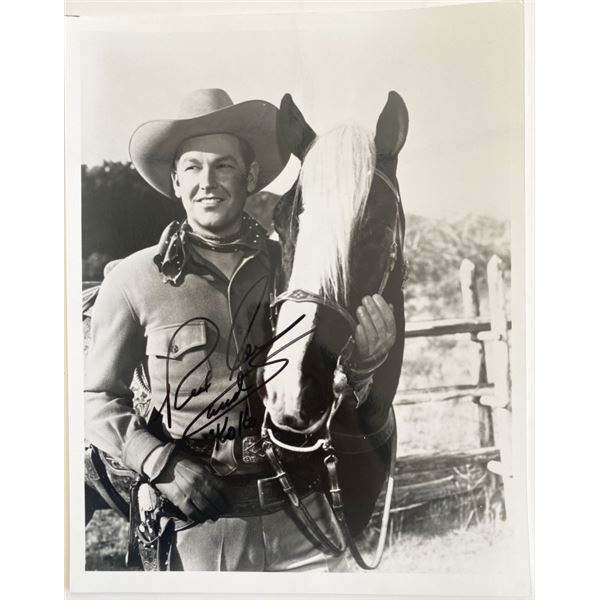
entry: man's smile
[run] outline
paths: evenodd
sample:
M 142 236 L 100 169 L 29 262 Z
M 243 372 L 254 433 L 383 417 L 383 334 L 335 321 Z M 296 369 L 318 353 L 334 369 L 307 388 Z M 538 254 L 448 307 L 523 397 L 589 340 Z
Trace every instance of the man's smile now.
M 218 206 L 222 202 L 224 202 L 224 198 L 215 196 L 208 196 L 204 197 L 198 198 L 192 201 L 195 203 L 199 203 L 205 207 L 214 207 Z

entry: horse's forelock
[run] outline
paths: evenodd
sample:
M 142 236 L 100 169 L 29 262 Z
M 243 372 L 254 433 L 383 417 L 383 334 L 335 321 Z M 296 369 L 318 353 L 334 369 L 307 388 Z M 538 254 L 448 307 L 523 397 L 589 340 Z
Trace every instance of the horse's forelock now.
M 373 177 L 376 157 L 373 135 L 358 126 L 348 124 L 316 138 L 304 160 L 300 175 L 303 207 L 289 288 L 305 288 L 347 306 L 350 277 L 349 259 L 353 228 L 362 218 Z

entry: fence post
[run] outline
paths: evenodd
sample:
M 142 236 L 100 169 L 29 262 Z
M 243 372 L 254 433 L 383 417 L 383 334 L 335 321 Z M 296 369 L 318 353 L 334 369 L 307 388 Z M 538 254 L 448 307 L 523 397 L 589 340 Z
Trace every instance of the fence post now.
M 508 322 L 505 291 L 505 267 L 502 260 L 495 254 L 488 263 L 487 272 L 489 295 L 491 330 L 493 342 L 493 348 L 490 372 L 493 380 L 495 393 L 493 402 L 494 412 L 493 417 L 494 437 L 500 450 L 500 465 L 490 462 L 489 469 L 503 477 L 505 504 L 507 515 L 511 514 L 512 498 L 512 436 L 511 391 L 508 337 Z
M 480 306 L 476 280 L 476 269 L 474 263 L 470 260 L 465 258 L 462 262 L 460 268 L 460 280 L 463 305 L 463 313 L 466 318 L 480 317 Z M 475 396 L 472 400 L 478 404 L 479 436 L 481 447 L 494 446 L 494 439 L 491 407 L 480 403 L 481 397 Z M 484 342 L 478 339 L 477 334 L 471 333 L 471 340 L 476 344 L 474 360 L 475 383 L 484 384 L 488 382 L 486 363 L 486 358 Z

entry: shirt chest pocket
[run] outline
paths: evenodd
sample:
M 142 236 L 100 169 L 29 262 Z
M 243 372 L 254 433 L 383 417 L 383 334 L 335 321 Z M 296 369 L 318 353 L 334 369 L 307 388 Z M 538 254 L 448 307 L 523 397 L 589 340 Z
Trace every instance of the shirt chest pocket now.
M 166 390 L 167 380 L 173 392 L 178 388 L 182 391 L 201 388 L 209 382 L 211 374 L 210 355 L 207 338 L 206 323 L 202 320 L 197 320 L 183 325 L 179 324 L 165 327 L 148 332 L 146 349 L 152 389 Z

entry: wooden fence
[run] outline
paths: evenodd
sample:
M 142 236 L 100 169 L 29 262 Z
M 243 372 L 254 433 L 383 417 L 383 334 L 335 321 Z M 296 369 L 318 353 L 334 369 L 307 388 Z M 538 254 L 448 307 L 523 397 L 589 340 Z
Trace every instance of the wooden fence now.
M 408 405 L 464 399 L 474 401 L 478 407 L 479 433 L 479 447 L 463 451 L 443 453 L 398 456 L 396 461 L 394 497 L 392 512 L 397 513 L 424 505 L 432 501 L 485 491 L 502 498 L 505 512 L 510 513 L 512 464 L 511 429 L 511 393 L 508 332 L 512 327 L 507 315 L 505 288 L 505 267 L 499 257 L 493 255 L 487 266 L 490 314 L 488 319 L 481 316 L 474 263 L 467 259 L 463 260 L 459 271 L 463 306 L 463 318 L 410 322 L 406 326 L 407 344 L 413 338 L 466 334 L 477 347 L 474 381 L 462 384 L 399 391 L 394 402 L 396 408 Z

